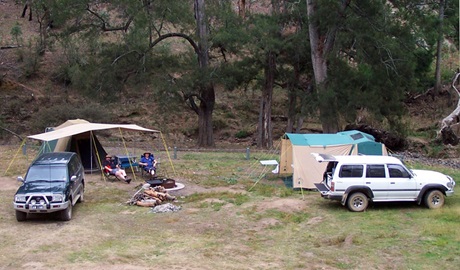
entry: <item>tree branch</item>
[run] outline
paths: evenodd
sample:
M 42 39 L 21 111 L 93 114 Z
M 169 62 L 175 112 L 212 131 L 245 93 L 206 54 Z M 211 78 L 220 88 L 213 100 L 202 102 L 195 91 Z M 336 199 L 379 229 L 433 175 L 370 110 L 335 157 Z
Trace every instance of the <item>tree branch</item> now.
M 100 26 L 101 30 L 105 32 L 114 31 L 127 31 L 134 17 L 132 16 L 129 17 L 127 21 L 123 26 L 115 27 L 107 27 L 107 22 L 97 13 L 89 8 L 89 6 L 88 4 L 86 10 L 100 20 L 102 25 Z
M 199 114 L 199 109 L 194 99 L 195 98 L 196 98 L 201 101 L 199 102 L 204 102 L 204 100 L 197 94 L 187 94 L 183 92 L 184 100 L 188 101 L 188 104 L 191 109 L 197 114 Z
M 150 44 L 150 48 L 152 48 L 156 45 L 163 40 L 164 40 L 171 37 L 178 37 L 186 39 L 190 44 L 193 48 L 195 52 L 197 55 L 199 54 L 199 50 L 198 46 L 193 39 L 189 36 L 185 34 L 179 33 L 169 33 L 167 34 L 161 35 L 155 40 Z
M 23 139 L 20 135 L 8 129 L 1 126 L 0 127 L 0 128 L 12 134 L 17 137 L 22 141 Z
M 7 45 L 5 46 L 1 46 L 0 49 L 11 49 L 23 47 L 20 45 Z
M 119 61 L 118 60 L 127 55 L 132 53 L 136 53 L 140 55 L 142 55 L 142 54 L 135 50 L 131 50 L 131 51 L 125 53 L 119 56 L 113 61 L 111 65 L 117 64 L 115 63 Z

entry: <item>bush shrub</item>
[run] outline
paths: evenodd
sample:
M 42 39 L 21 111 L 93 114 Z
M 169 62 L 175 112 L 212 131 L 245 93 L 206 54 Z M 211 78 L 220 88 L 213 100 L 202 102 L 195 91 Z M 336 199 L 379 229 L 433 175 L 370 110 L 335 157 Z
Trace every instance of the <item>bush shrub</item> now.
M 235 135 L 235 137 L 241 139 L 246 138 L 252 135 L 249 131 L 245 130 L 242 130 L 238 131 Z
M 35 132 L 43 132 L 44 128 L 49 127 L 57 126 L 70 119 L 84 119 L 91 122 L 96 122 L 109 123 L 113 121 L 111 114 L 104 113 L 108 110 L 102 106 L 102 105 L 90 102 L 87 102 L 75 105 L 65 103 L 61 104 L 57 104 L 53 106 L 39 111 L 33 116 L 32 127 Z

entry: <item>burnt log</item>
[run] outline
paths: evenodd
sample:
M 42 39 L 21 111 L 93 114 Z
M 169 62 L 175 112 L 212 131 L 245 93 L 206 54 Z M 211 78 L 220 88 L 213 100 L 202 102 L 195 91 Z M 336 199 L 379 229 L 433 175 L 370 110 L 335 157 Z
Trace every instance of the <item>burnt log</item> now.
M 449 144 L 453 146 L 458 145 L 459 141 L 459 139 L 450 126 L 447 126 L 441 130 L 441 138 L 443 143 L 445 144 Z

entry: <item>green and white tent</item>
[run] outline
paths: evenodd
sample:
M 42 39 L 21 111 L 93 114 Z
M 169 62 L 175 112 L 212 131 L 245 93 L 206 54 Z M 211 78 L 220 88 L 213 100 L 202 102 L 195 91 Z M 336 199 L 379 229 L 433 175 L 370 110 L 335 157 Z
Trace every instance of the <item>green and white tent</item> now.
M 315 189 L 314 183 L 318 183 L 322 181 L 322 176 L 327 163 L 318 163 L 310 153 L 322 153 L 334 155 L 356 155 L 360 154 L 367 155 L 388 155 L 385 145 L 376 141 L 372 135 L 359 131 L 353 130 L 351 131 L 345 131 L 334 134 L 302 134 L 286 133 L 281 140 L 281 151 L 279 169 L 279 175 L 289 176 L 292 175 L 292 184 L 293 188 Z

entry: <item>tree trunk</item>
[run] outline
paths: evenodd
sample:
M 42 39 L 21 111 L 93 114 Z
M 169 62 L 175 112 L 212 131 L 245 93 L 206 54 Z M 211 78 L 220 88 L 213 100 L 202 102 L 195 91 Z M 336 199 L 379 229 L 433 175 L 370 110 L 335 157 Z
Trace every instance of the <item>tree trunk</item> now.
M 322 127 L 324 133 L 336 133 L 339 129 L 338 122 L 338 118 L 335 98 L 332 91 L 328 89 L 327 80 L 328 76 L 327 71 L 328 68 L 327 59 L 328 54 L 332 52 L 337 30 L 337 25 L 325 26 L 320 27 L 320 22 L 318 18 L 316 18 L 317 1 L 313 0 L 307 0 L 307 12 L 312 62 L 315 79 L 316 88 L 319 98 L 319 104 L 320 116 Z M 341 10 L 338 12 L 343 12 L 348 5 L 350 0 L 342 2 Z M 322 33 L 321 29 L 323 29 L 326 28 L 326 32 Z
M 210 84 L 202 87 L 208 87 L 208 89 L 204 89 L 200 92 L 202 92 L 203 101 L 200 103 L 199 110 L 199 130 L 198 145 L 204 147 L 214 147 L 213 128 L 212 116 L 214 107 L 215 99 L 215 94 L 213 86 Z
M 258 128 L 258 135 L 257 146 L 270 149 L 273 145 L 272 127 L 271 116 L 271 108 L 272 104 L 274 83 L 276 66 L 276 55 L 272 52 L 268 52 L 266 57 L 267 62 L 264 70 L 265 76 L 264 87 L 262 90 L 262 94 Z
M 294 128 L 294 124 L 296 121 L 296 116 L 298 115 L 297 111 L 297 107 L 298 103 L 302 112 L 303 102 L 304 98 L 300 97 L 300 102 L 298 102 L 299 95 L 298 92 L 298 87 L 299 83 L 300 73 L 298 65 L 294 65 L 294 76 L 293 81 L 289 82 L 287 87 L 288 93 L 288 120 L 287 125 L 286 132 L 291 133 L 293 132 Z
M 37 10 L 37 19 L 39 23 L 40 43 L 41 47 L 40 49 L 40 53 L 42 54 L 46 51 L 48 35 L 48 31 L 50 27 L 51 24 L 50 13 L 47 7 L 45 5 L 43 8 L 43 14 L 40 18 L 38 15 L 39 12 Z
M 302 128 L 304 121 L 305 117 L 301 115 L 298 118 L 297 122 L 296 133 L 301 133 Z
M 215 94 L 214 85 L 210 82 L 205 82 L 199 86 L 200 92 L 200 103 L 198 115 L 199 119 L 199 124 L 198 145 L 205 147 L 212 147 L 216 145 L 214 144 L 213 131 L 212 116 L 215 103 Z M 208 31 L 205 13 L 205 5 L 204 0 L 195 0 L 195 15 L 197 26 L 197 33 L 199 41 L 198 44 L 198 56 L 199 67 L 202 72 L 206 74 L 209 64 L 209 55 L 208 51 L 209 47 L 208 42 Z
M 244 0 L 238 0 L 238 9 L 239 9 L 238 11 L 239 15 L 241 18 L 245 18 L 246 5 L 246 1 Z
M 294 125 L 296 113 L 296 104 L 297 96 L 295 90 L 290 87 L 288 87 L 288 118 L 286 132 L 288 133 L 292 133 Z
M 435 82 L 434 93 L 432 93 L 436 96 L 440 94 L 441 89 L 441 71 L 442 45 L 444 37 L 443 32 L 444 11 L 445 9 L 445 0 L 440 0 L 439 3 L 439 22 L 438 29 L 437 48 L 436 61 L 435 78 Z

